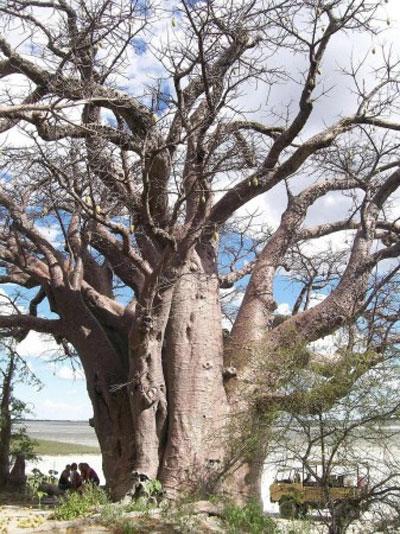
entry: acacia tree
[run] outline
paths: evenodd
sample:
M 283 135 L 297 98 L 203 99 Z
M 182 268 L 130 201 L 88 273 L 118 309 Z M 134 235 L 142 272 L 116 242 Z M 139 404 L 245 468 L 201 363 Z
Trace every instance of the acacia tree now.
M 396 107 L 398 66 L 394 57 L 384 54 L 366 84 L 361 81 L 366 64 L 349 66 L 337 83 L 353 82 L 354 109 L 347 115 L 328 118 L 310 132 L 314 109 L 327 92 L 323 79 L 324 58 L 340 36 L 375 34 L 383 13 L 376 1 L 360 0 L 330 1 L 262 0 L 249 2 L 185 1 L 154 7 L 144 2 L 41 0 L 11 0 L 1 3 L 3 33 L 0 39 L 2 88 L 1 129 L 5 133 L 2 156 L 0 259 L 2 270 L 1 281 L 37 291 L 28 310 L 0 317 L 3 335 L 24 335 L 31 330 L 51 334 L 68 353 L 76 350 L 82 363 L 94 414 L 93 422 L 101 447 L 105 477 L 115 498 L 130 490 L 132 470 L 160 479 L 170 492 L 185 487 L 194 472 L 224 459 L 224 450 L 218 438 L 229 414 L 241 408 L 241 384 L 252 382 L 252 347 L 263 347 L 266 365 L 271 365 L 270 382 L 271 392 L 285 379 L 282 348 L 319 339 L 357 316 L 366 304 L 370 275 L 383 259 L 398 257 L 400 228 L 388 205 L 400 182 L 395 123 L 387 115 Z M 352 231 L 344 266 L 327 286 L 324 300 L 310 310 L 296 306 L 296 314 L 276 324 L 273 284 L 295 249 L 316 238 L 346 229 Z M 257 236 L 247 228 L 240 209 L 283 184 L 287 202 L 278 225 Z M 312 227 L 305 220 L 310 207 L 332 192 L 350 199 L 350 211 Z M 235 322 L 224 343 L 219 289 L 242 284 L 250 276 Z M 158 64 L 158 79 L 132 87 L 130 64 L 151 55 Z M 249 462 L 237 471 L 236 490 L 245 494 L 259 491 L 260 462 Z M 266 106 L 254 116 L 242 96 L 257 83 Z M 295 80 L 296 90 L 286 103 L 269 101 L 267 96 Z M 297 69 L 285 69 L 281 64 L 294 54 L 298 59 Z M 52 241 L 43 229 L 47 223 L 58 229 L 58 238 Z M 310 358 L 302 358 L 297 364 L 306 368 Z M 156 40 L 160 26 L 165 38 Z
M 294 370 L 291 381 L 297 391 L 292 396 L 292 403 L 287 402 L 286 409 L 274 423 L 274 433 L 269 431 L 267 422 L 269 461 L 274 466 L 303 468 L 304 479 L 310 478 L 321 490 L 320 509 L 325 508 L 319 517 L 327 526 L 330 534 L 346 533 L 354 521 L 361 521 L 360 531 L 375 531 L 378 525 L 394 522 L 398 519 L 398 502 L 400 490 L 400 467 L 398 461 L 398 432 L 397 419 L 400 407 L 398 388 L 398 349 L 385 346 L 385 357 L 371 369 L 359 375 L 356 381 L 351 375 L 357 368 L 354 362 L 362 362 L 369 368 L 368 360 L 377 357 L 368 349 L 367 336 L 357 339 L 358 351 L 348 354 L 349 339 L 342 340 L 340 351 L 346 351 L 349 365 L 343 369 L 340 382 L 309 370 L 298 372 Z M 289 493 L 279 502 L 282 511 L 291 514 L 306 513 L 310 503 L 301 504 L 292 499 Z M 338 502 L 334 487 L 359 487 L 358 491 L 347 495 L 345 499 Z M 303 391 L 302 404 L 297 403 L 299 390 Z M 263 423 L 261 417 L 259 424 L 261 439 Z M 349 389 L 347 382 L 352 384 Z

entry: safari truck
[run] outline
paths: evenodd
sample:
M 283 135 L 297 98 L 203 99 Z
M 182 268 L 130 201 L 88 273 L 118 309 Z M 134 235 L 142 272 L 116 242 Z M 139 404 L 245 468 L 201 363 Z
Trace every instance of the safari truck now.
M 363 494 L 368 490 L 369 468 L 365 465 L 338 465 L 331 466 L 329 475 L 324 477 L 322 466 L 317 464 L 308 464 L 307 466 L 279 469 L 274 480 L 270 487 L 270 500 L 274 503 L 279 503 L 280 517 L 287 518 L 296 518 L 306 514 L 309 508 L 320 509 L 326 508 L 329 502 L 336 506 L 344 508 L 358 517 L 360 510 L 360 502 Z

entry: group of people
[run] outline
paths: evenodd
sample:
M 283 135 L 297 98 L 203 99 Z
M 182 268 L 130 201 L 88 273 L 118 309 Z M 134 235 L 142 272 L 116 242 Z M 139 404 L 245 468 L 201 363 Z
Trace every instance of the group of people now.
M 87 463 L 80 463 L 78 467 L 77 463 L 67 464 L 61 475 L 58 484 L 59 489 L 64 491 L 68 490 L 79 491 L 84 488 L 85 485 L 90 484 L 98 486 L 100 483 L 99 477 L 93 468 Z

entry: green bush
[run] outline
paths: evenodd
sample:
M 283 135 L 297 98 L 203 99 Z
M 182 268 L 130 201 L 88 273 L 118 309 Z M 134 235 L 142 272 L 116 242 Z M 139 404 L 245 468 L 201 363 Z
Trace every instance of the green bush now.
M 115 534 L 135 534 L 138 532 L 143 532 L 140 527 L 143 518 L 136 518 L 134 523 L 132 519 L 124 517 L 124 514 L 132 510 L 125 505 L 113 503 L 110 503 L 102 507 L 100 517 L 100 524 L 110 529 Z M 143 517 L 147 517 L 145 513 Z
M 252 501 L 242 507 L 232 504 L 227 504 L 224 510 L 223 517 L 227 527 L 227 531 L 231 534 L 240 534 L 244 533 L 255 534 L 279 534 L 279 530 L 275 522 L 270 518 L 264 515 L 262 508 L 258 503 Z
M 133 512 L 140 512 L 144 514 L 157 507 L 157 501 L 152 500 L 146 497 L 142 496 L 135 500 L 133 500 L 129 503 L 124 505 L 124 513 Z
M 105 526 L 112 526 L 119 522 L 124 515 L 131 512 L 138 512 L 146 516 L 148 515 L 151 509 L 155 508 L 156 505 L 154 503 L 150 503 L 143 498 L 139 498 L 138 500 L 132 500 L 132 502 L 125 504 L 113 503 L 109 503 L 102 507 L 100 514 L 100 522 Z
M 53 519 L 60 520 L 69 520 L 84 516 L 97 506 L 103 505 L 109 502 L 109 500 L 104 490 L 92 485 L 88 485 L 84 489 L 82 493 L 77 492 L 69 493 L 56 508 L 52 517 Z
M 120 521 L 121 517 L 125 511 L 124 505 L 113 503 L 108 503 L 101 508 L 100 517 L 100 523 L 105 526 L 110 527 L 114 526 Z

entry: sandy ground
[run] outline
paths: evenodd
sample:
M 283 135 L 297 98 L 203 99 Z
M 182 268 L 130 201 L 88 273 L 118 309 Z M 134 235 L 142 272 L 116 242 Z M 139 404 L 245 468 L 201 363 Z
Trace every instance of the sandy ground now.
M 22 534 L 33 533 L 38 534 L 42 533 L 65 534 L 88 534 L 113 532 L 112 530 L 98 525 L 82 525 L 82 520 L 68 521 L 55 521 L 47 519 L 51 515 L 51 511 L 34 509 L 26 507 L 12 505 L 0 506 L 0 534 Z M 326 532 L 321 525 L 315 526 L 306 525 L 299 521 L 290 521 L 278 520 L 279 525 L 282 529 L 282 534 L 295 532 L 297 534 L 322 534 Z M 215 532 L 213 529 L 209 532 Z
M 38 534 L 42 533 L 57 534 L 96 534 L 112 532 L 110 529 L 97 525 L 94 526 L 82 525 L 82 520 L 66 521 L 54 521 L 48 519 L 52 512 L 48 510 L 40 510 L 19 506 L 7 505 L 0 507 L 0 534 L 26 534 L 33 533 Z
M 14 534 L 21 533 L 33 532 L 46 522 L 47 517 L 50 515 L 51 511 L 44 511 L 16 505 L 7 505 L 3 506 L 0 506 L 0 533 Z
M 97 525 L 93 525 L 94 519 L 88 520 L 81 519 L 70 521 L 55 521 L 48 518 L 53 510 L 40 510 L 25 506 L 9 505 L 0 506 L 0 534 L 25 534 L 32 533 L 39 534 L 43 533 L 60 534 L 88 534 L 112 532 L 112 529 Z M 309 520 L 301 521 L 284 520 L 274 516 L 274 520 L 277 522 L 282 534 L 327 534 L 327 527 L 321 523 Z M 368 524 L 356 523 L 349 528 L 348 534 L 376 534 Z M 213 529 L 209 532 L 215 532 Z M 165 532 L 163 528 L 161 532 Z

